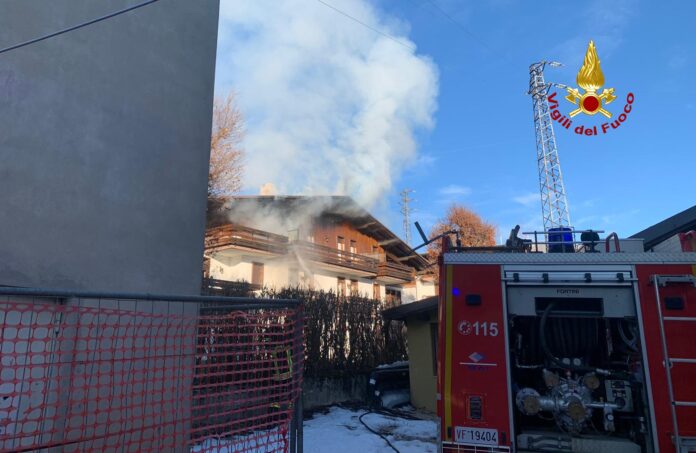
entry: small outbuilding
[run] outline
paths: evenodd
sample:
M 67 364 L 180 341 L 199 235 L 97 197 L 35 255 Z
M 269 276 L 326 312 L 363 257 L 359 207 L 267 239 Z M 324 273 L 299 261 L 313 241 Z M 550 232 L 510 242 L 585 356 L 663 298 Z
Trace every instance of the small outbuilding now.
M 434 413 L 436 409 L 437 375 L 437 358 L 438 324 L 437 317 L 438 297 L 434 296 L 415 302 L 405 304 L 385 310 L 382 316 L 387 320 L 393 320 L 404 321 L 407 327 L 411 404 L 416 408 Z
M 696 205 L 695 205 L 639 232 L 630 237 L 643 239 L 645 251 L 668 252 L 696 251 Z

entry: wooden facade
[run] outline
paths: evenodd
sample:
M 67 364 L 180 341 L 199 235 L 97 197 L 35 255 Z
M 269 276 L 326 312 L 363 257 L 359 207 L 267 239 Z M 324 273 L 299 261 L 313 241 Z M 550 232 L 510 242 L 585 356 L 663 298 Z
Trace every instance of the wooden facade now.
M 338 248 L 339 238 L 343 238 L 346 245 L 346 251 L 349 251 L 351 240 L 355 245 L 356 249 L 356 253 L 365 256 L 372 256 L 375 258 L 384 253 L 384 249 L 380 245 L 378 241 L 372 237 L 359 231 L 347 221 L 338 219 L 334 217 L 328 216 L 326 217 L 318 218 L 307 237 L 313 237 L 315 244 L 327 246 L 333 248 Z

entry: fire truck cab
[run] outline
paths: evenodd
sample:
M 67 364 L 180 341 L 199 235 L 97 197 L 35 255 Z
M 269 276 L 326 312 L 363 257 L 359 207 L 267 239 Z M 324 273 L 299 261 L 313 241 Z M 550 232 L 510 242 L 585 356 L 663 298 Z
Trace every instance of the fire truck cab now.
M 438 357 L 438 408 L 442 452 L 605 452 L 620 453 L 696 451 L 696 253 L 596 252 L 574 248 L 564 253 L 535 253 L 528 250 L 447 248 L 446 240 L 440 259 L 440 283 Z

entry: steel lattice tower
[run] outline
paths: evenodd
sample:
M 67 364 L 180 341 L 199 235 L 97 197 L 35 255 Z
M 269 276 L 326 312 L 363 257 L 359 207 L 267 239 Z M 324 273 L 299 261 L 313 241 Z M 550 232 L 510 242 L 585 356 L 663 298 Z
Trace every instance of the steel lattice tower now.
M 561 64 L 553 62 L 540 62 L 530 65 L 530 72 L 529 93 L 532 96 L 537 155 L 537 162 L 542 206 L 543 226 L 546 232 L 549 228 L 570 227 L 570 221 L 567 202 L 553 126 L 548 103 L 548 93 L 552 85 L 544 80 L 543 69 L 547 65 L 554 67 Z
M 411 244 L 411 236 L 410 215 L 411 209 L 410 202 L 414 201 L 409 194 L 415 192 L 411 189 L 405 188 L 400 192 L 401 198 L 401 212 L 403 215 L 403 224 L 404 238 L 406 243 L 410 246 Z

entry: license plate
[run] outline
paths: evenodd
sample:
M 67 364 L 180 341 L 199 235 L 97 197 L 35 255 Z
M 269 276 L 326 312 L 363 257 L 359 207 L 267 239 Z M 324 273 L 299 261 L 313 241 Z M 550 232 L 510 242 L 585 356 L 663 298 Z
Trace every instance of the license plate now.
M 495 429 L 491 429 L 467 427 L 455 427 L 455 441 L 459 443 L 464 443 L 486 445 L 498 445 L 498 431 Z

